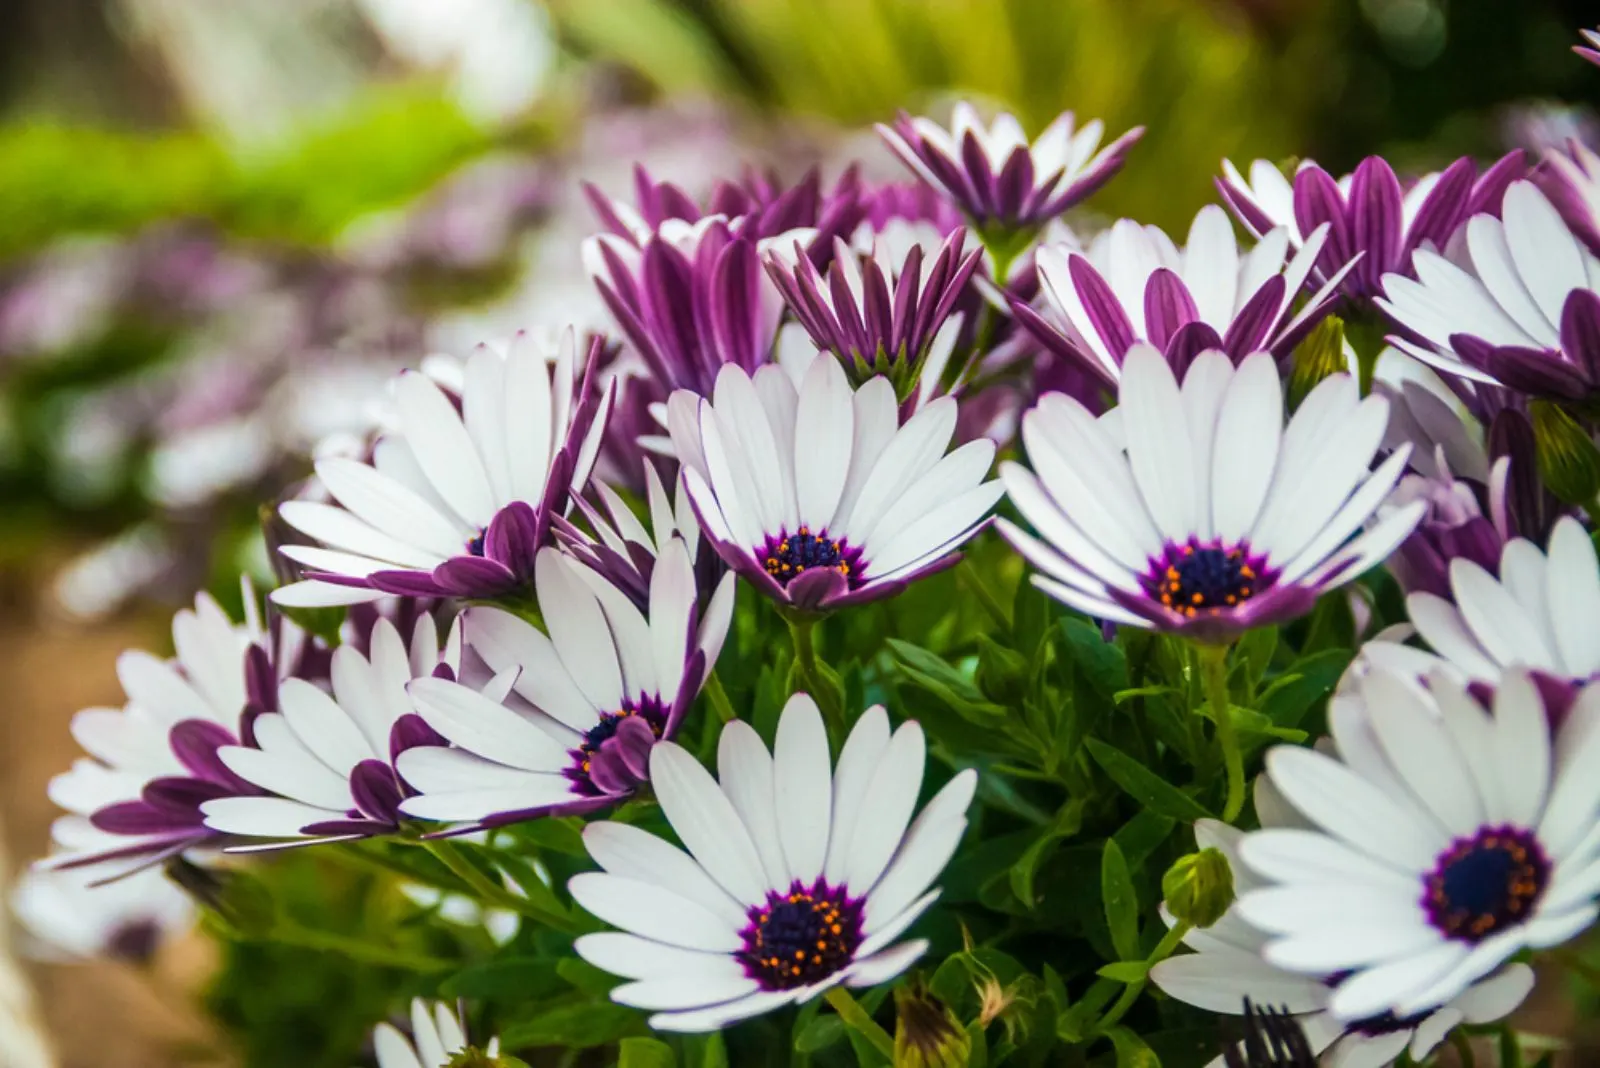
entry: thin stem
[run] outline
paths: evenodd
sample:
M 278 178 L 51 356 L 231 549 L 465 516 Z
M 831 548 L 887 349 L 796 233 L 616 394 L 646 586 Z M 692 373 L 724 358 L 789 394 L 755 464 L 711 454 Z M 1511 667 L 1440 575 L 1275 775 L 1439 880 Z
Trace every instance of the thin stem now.
M 861 1035 L 879 1052 L 886 1058 L 892 1061 L 894 1057 L 894 1042 L 887 1032 L 877 1024 L 842 985 L 835 985 L 827 990 L 825 997 L 846 1025 Z
M 844 713 L 836 688 L 824 679 L 816 655 L 814 641 L 815 620 L 790 616 L 787 620 L 795 650 L 796 662 L 808 693 L 817 704 L 827 726 L 829 735 L 836 741 L 844 739 L 845 731 Z
M 1459 1062 L 1462 1068 L 1476 1068 L 1476 1057 L 1470 1038 L 1463 1032 L 1458 1029 L 1451 1033 L 1451 1041 L 1457 1052 Z
M 733 721 L 738 718 L 724 687 L 717 674 L 714 670 L 708 677 L 704 687 L 704 691 L 713 709 L 721 722 L 725 724 Z
M 560 931 L 571 931 L 573 927 L 568 917 L 541 909 L 522 896 L 512 893 L 494 882 L 461 853 L 454 842 L 447 839 L 425 839 L 420 843 L 471 889 L 481 903 L 511 910 Z
M 970 556 L 964 558 L 958 570 L 959 575 L 976 595 L 981 607 L 999 629 L 1007 633 L 1011 630 L 1011 621 L 1007 616 L 1004 609 L 978 573 Z
M 1218 742 L 1221 748 L 1226 769 L 1227 791 L 1223 814 L 1223 822 L 1232 823 L 1242 810 L 1245 794 L 1242 752 L 1233 720 L 1227 682 L 1227 659 L 1229 647 L 1207 645 L 1198 649 L 1208 700 L 1212 709 Z
M 458 962 L 425 954 L 412 953 L 383 944 L 366 942 L 329 931 L 304 927 L 292 921 L 282 920 L 262 939 L 305 948 L 336 953 L 370 964 L 422 972 L 440 971 L 456 967 Z
M 1147 985 L 1148 978 L 1128 984 L 1117 1001 L 1096 1026 L 1096 1032 L 1102 1033 L 1116 1025 L 1137 1000 Z M 1172 927 L 1152 951 L 1145 963 L 1147 971 L 1168 957 L 1180 944 L 1192 927 L 1187 922 L 1179 922 Z

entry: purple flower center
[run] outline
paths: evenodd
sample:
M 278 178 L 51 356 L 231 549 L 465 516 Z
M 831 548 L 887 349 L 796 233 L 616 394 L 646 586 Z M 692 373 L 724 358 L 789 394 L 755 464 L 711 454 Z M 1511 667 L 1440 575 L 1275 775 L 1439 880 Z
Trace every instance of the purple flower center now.
M 603 793 L 592 781 L 591 772 L 594 758 L 604 745 L 615 737 L 622 724 L 633 717 L 647 725 L 656 740 L 661 740 L 667 724 L 667 711 L 658 698 L 647 696 L 638 701 L 625 700 L 618 712 L 601 712 L 598 722 L 585 733 L 579 746 L 569 751 L 572 762 L 565 772 L 566 777 L 577 785 L 580 792 L 588 796 L 598 796 Z
M 1480 827 L 1474 835 L 1456 839 L 1438 858 L 1433 872 L 1424 878 L 1421 905 L 1432 923 L 1445 937 L 1475 944 L 1508 925 L 1526 922 L 1548 883 L 1551 866 L 1535 836 L 1512 826 Z
M 1142 580 L 1147 593 L 1167 608 L 1191 618 L 1204 613 L 1213 613 L 1238 607 L 1271 583 L 1272 576 L 1266 572 L 1265 558 L 1251 553 L 1247 545 L 1199 545 L 1192 540 L 1184 545 L 1169 544 L 1151 563 L 1151 569 Z
M 808 570 L 822 568 L 834 570 L 845 577 L 849 588 L 854 589 L 859 585 L 861 576 L 861 550 L 850 546 L 844 539 L 831 539 L 825 529 L 815 535 L 803 524 L 794 534 L 769 535 L 764 546 L 756 551 L 766 571 L 785 589 L 793 579 Z
M 864 901 L 851 899 L 844 887 L 833 887 L 820 878 L 810 888 L 796 880 L 787 891 L 769 891 L 766 905 L 749 909 L 749 925 L 743 930 L 744 949 L 735 954 L 747 972 L 766 991 L 790 990 L 825 980 L 851 963 L 862 941 L 862 916 Z

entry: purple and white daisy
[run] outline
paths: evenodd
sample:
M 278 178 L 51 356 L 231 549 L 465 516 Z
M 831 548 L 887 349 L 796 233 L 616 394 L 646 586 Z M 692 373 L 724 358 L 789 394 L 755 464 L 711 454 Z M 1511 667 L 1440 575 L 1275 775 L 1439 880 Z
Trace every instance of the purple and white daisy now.
M 1249 356 L 1237 367 L 1220 351 L 1200 354 L 1181 381 L 1156 349 L 1136 345 L 1124 362 L 1118 407 L 1099 421 L 1082 404 L 1061 394 L 1048 394 L 1024 417 L 1022 435 L 1033 470 L 1016 463 L 1002 463 L 1001 476 L 1011 499 L 1036 535 L 1001 519 L 1000 530 L 1041 573 L 1032 581 L 1051 596 L 1095 618 L 1221 641 L 1256 626 L 1292 619 L 1308 611 L 1322 593 L 1350 581 L 1386 556 L 1410 533 L 1423 511 L 1418 502 L 1362 530 L 1402 474 L 1409 450 L 1401 446 L 1375 470 L 1370 469 L 1385 429 L 1388 403 L 1381 397 L 1360 398 L 1354 380 L 1343 373 L 1323 380 L 1286 423 L 1276 362 L 1265 352 Z
M 304 638 L 298 629 L 280 621 L 270 636 L 255 610 L 254 591 L 245 583 L 246 624 L 236 625 L 209 594 L 197 595 L 194 609 L 178 611 L 171 626 L 177 655 L 169 661 L 134 649 L 120 655 L 116 669 L 128 701 L 121 709 L 92 708 L 79 712 L 72 721 L 72 734 L 89 755 L 50 781 L 49 796 L 71 814 L 56 820 L 51 833 L 62 849 L 39 864 L 48 868 L 93 865 L 98 875 L 126 874 L 197 845 L 214 845 L 221 836 L 205 825 L 200 805 L 213 799 L 260 792 L 226 767 L 217 750 L 251 739 L 251 721 L 275 707 L 278 675 L 293 668 Z
M 1600 259 L 1584 247 L 1533 182 L 1517 181 L 1506 191 L 1501 219 L 1489 214 L 1474 215 L 1465 225 L 1465 266 L 1421 248 L 1413 255 L 1414 279 L 1391 273 L 1382 280 L 1387 297 L 1376 302 L 1406 333 L 1390 337 L 1390 343 L 1444 372 L 1465 379 L 1561 400 L 1584 401 L 1600 393 Z
M 1327 1008 L 1342 1020 L 1362 1020 L 1389 1013 L 1403 1019 L 1451 1002 L 1518 953 L 1565 943 L 1594 924 L 1600 877 L 1600 781 L 1592 772 L 1600 753 L 1600 686 L 1582 690 L 1560 730 L 1553 730 L 1539 689 L 1524 670 L 1510 670 L 1483 704 L 1447 674 L 1435 673 L 1423 684 L 1408 674 L 1376 669 L 1359 676 L 1329 702 L 1329 720 L 1338 758 L 1304 747 L 1277 746 L 1266 757 L 1267 773 L 1276 791 L 1312 828 L 1271 827 L 1244 835 L 1238 855 L 1266 883 L 1241 895 L 1235 905 L 1242 919 L 1268 936 L 1261 955 L 1276 967 L 1317 976 L 1338 976 Z
M 378 440 L 370 462 L 333 456 L 317 462 L 316 473 L 336 502 L 288 501 L 279 507 L 283 520 L 326 547 L 284 546 L 280 552 L 305 568 L 305 579 L 274 591 L 273 600 L 287 606 L 341 605 L 375 600 L 387 595 L 491 597 L 522 587 L 531 579 L 535 554 L 548 538 L 552 520 L 585 485 L 603 434 L 611 397 L 574 384 L 576 342 L 569 329 L 554 353 L 545 353 L 526 335 L 520 333 L 505 352 L 481 345 L 466 362 L 462 394 L 453 397 L 423 373 L 405 372 L 393 381 L 395 429 Z
M 663 550 L 652 572 L 647 614 L 596 572 L 551 548 L 541 551 L 536 568 L 537 593 L 548 635 L 518 617 L 494 608 L 474 605 L 463 614 L 464 639 L 495 674 L 497 694 L 483 693 L 446 678 L 423 678 L 410 683 L 410 693 L 423 720 L 451 744 L 413 747 L 397 756 L 397 768 L 417 794 L 400 803 L 401 811 L 417 818 L 494 826 L 556 812 L 588 811 L 623 800 L 647 779 L 651 748 L 674 735 L 713 668 L 732 618 L 734 583 L 727 575 L 700 616 L 692 568 L 682 541 L 674 539 Z
M 166 941 L 191 929 L 195 917 L 194 901 L 156 867 L 144 870 L 106 885 L 98 885 L 95 872 L 34 869 L 21 874 L 10 894 L 11 911 L 27 934 L 29 955 L 39 959 L 84 960 L 103 958 L 142 964 L 148 962 Z
M 442 671 L 453 677 L 460 671 L 460 628 L 453 628 L 442 653 L 433 616 L 423 613 L 411 629 L 409 647 L 393 623 L 380 617 L 371 629 L 366 653 L 347 642 L 332 653 L 330 692 L 305 680 L 287 679 L 279 686 L 278 711 L 254 719 L 252 745 L 222 747 L 216 755 L 234 774 L 265 792 L 263 796 L 221 798 L 201 804 L 207 827 L 237 838 L 277 840 L 276 845 L 234 847 L 235 851 L 364 838 L 398 831 L 401 820 L 399 805 L 406 792 L 393 767 L 394 759 L 409 748 L 442 741 L 416 714 L 406 688 L 413 679 L 430 677 Z
M 653 463 L 643 462 L 649 524 L 644 523 L 610 486 L 598 482 L 595 487 L 605 514 L 582 498 L 576 502 L 590 530 L 585 530 L 566 520 L 558 521 L 556 531 L 564 549 L 629 596 L 640 609 L 647 608 L 652 572 L 661 554 L 674 540 L 681 541 L 696 572 L 696 589 L 708 597 L 722 571 L 720 562 L 710 550 L 702 551 L 699 523 L 680 477 L 675 484 L 676 492 L 670 499 Z
M 1105 125 L 1096 119 L 1078 128 L 1073 112 L 1062 113 L 1030 144 L 1018 118 L 1005 112 L 986 125 L 970 103 L 956 104 L 949 129 L 927 118 L 901 114 L 892 125 L 879 124 L 877 129 L 890 149 L 926 184 L 941 191 L 986 235 L 999 231 L 1034 231 L 1090 196 L 1119 171 L 1127 153 L 1144 132 L 1139 126 L 1100 149 Z
M 1250 167 L 1248 181 L 1230 161 L 1223 162 L 1224 175 L 1215 182 L 1223 199 L 1243 225 L 1259 238 L 1276 228 L 1284 229 L 1293 248 L 1304 247 L 1308 236 L 1327 223 L 1329 231 L 1311 274 L 1316 282 L 1323 285 L 1359 256 L 1359 262 L 1344 276 L 1340 288 L 1345 297 L 1361 303 L 1381 294 L 1384 273 L 1410 274 L 1411 257 L 1416 248 L 1444 249 L 1459 225 L 1475 213 L 1497 213 L 1507 185 L 1527 173 L 1521 150 L 1508 154 L 1480 176 L 1473 160 L 1462 157 L 1443 171 L 1422 176 L 1406 190 L 1387 161 L 1376 155 L 1363 160 L 1352 174 L 1336 179 L 1311 160 L 1301 162 L 1291 181 L 1271 162 L 1257 159 Z
M 1062 244 L 1041 248 L 1036 255 L 1042 292 L 1066 330 L 1018 299 L 1012 302 L 1019 321 L 1050 353 L 1076 359 L 1107 386 L 1115 387 L 1126 354 L 1135 344 L 1148 343 L 1161 350 L 1180 372 L 1202 351 L 1220 349 L 1236 361 L 1255 351 L 1267 351 L 1281 359 L 1330 311 L 1336 290 L 1350 264 L 1333 273 L 1295 315 L 1292 308 L 1328 240 L 1329 226 L 1318 226 L 1286 263 L 1290 242 L 1286 228 L 1270 230 L 1249 252 L 1242 254 L 1225 210 L 1210 204 L 1197 214 L 1181 251 L 1161 229 L 1124 219 L 1097 237 L 1085 254 Z
M 782 711 L 772 754 L 751 726 L 738 720 L 723 727 L 718 750 L 718 780 L 675 743 L 660 744 L 651 752 L 651 777 L 660 805 L 686 851 L 631 825 L 600 821 L 585 828 L 584 843 L 604 872 L 574 876 L 568 889 L 583 908 L 623 931 L 581 936 L 574 947 L 588 962 L 631 981 L 611 991 L 614 1002 L 654 1011 L 649 1023 L 659 1031 L 708 1032 L 789 1004 L 805 1002 L 837 984 L 863 988 L 891 980 L 923 954 L 926 941 L 895 942 L 940 893 L 928 889 L 950 859 L 965 829 L 977 773 L 962 770 L 912 819 L 924 774 L 925 744 L 921 727 L 908 721 L 892 733 L 881 705 L 860 715 L 832 769 L 822 716 L 809 696 L 796 693 Z
M 1574 137 L 1568 141 L 1566 152 L 1555 149 L 1546 152 L 1542 165 L 1535 171 L 1533 178 L 1573 232 L 1595 256 L 1600 256 L 1600 156 Z
M 894 594 L 919 576 L 955 562 L 957 548 L 981 528 L 1002 491 L 998 481 L 986 481 L 996 446 L 983 438 L 946 453 L 958 418 L 956 402 L 948 396 L 930 401 L 901 425 L 894 387 L 880 375 L 853 390 L 836 358 L 815 356 L 797 389 L 787 371 L 771 365 L 750 376 L 730 365 L 719 375 L 712 399 L 680 391 L 669 400 L 669 427 L 688 491 L 706 537 L 723 561 L 781 606 L 808 613 L 824 612 Z
M 860 256 L 839 240 L 826 281 L 798 246 L 766 254 L 766 269 L 792 312 L 816 346 L 840 360 L 852 382 L 859 384 L 878 373 L 889 377 L 901 402 L 914 395 L 926 365 L 941 371 L 953 347 L 962 320 L 952 315 L 982 257 L 981 247 L 964 252 L 966 230 L 957 230 L 926 260 L 921 244 L 911 244 L 898 259 L 887 243 L 875 243 L 870 254 Z M 942 349 L 938 359 L 930 359 L 935 349 Z
M 454 1010 L 443 1002 L 428 1004 L 419 998 L 412 1001 L 410 1012 L 410 1036 L 388 1023 L 379 1024 L 373 1031 L 372 1042 L 379 1068 L 446 1068 L 453 1063 L 455 1056 L 470 1047 L 460 1018 Z M 483 1051 L 491 1058 L 498 1056 L 499 1040 L 494 1037 Z
M 1491 977 L 1480 980 L 1446 1003 L 1403 1017 L 1388 1013 L 1353 1021 L 1341 1020 L 1327 1011 L 1334 985 L 1325 978 L 1286 970 L 1267 962 L 1260 955 L 1268 937 L 1248 925 L 1232 907 L 1214 926 L 1189 931 L 1183 942 L 1195 952 L 1164 960 L 1151 969 L 1150 980 L 1171 997 L 1210 1012 L 1240 1015 L 1244 1001 L 1286 1009 L 1303 1029 L 1313 1051 L 1338 1068 L 1385 1068 L 1406 1052 L 1419 1064 L 1458 1026 L 1488 1024 L 1505 1018 L 1521 1004 L 1534 985 L 1533 970 L 1524 964 L 1510 964 Z M 1229 860 L 1236 892 L 1245 893 L 1265 884 L 1239 860 L 1237 848 L 1242 832 L 1213 820 L 1201 820 L 1194 827 L 1198 847 L 1219 849 Z M 1207 1068 L 1222 1068 L 1225 1060 L 1219 1056 Z
M 1558 720 L 1579 688 L 1600 675 L 1600 564 L 1591 538 L 1578 521 L 1569 517 L 1557 521 L 1545 553 L 1529 540 L 1518 538 L 1507 541 L 1501 554 L 1488 566 L 1496 568 L 1498 577 L 1478 561 L 1464 555 L 1448 562 L 1449 598 L 1420 590 L 1406 598 L 1411 624 L 1434 653 L 1389 642 L 1370 642 L 1362 648 L 1362 660 L 1423 676 L 1443 667 L 1460 680 L 1495 687 L 1513 668 L 1529 671 Z

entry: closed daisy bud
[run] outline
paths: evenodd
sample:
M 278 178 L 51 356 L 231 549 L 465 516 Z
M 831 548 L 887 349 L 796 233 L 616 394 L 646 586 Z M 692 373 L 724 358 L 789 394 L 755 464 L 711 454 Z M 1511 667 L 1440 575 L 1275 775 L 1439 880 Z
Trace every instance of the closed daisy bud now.
M 277 908 L 266 885 L 252 875 L 237 869 L 229 870 L 202 868 L 179 857 L 167 862 L 166 874 L 201 904 L 219 916 L 240 936 L 268 936 L 277 925 Z
M 1560 499 L 1571 504 L 1588 506 L 1600 491 L 1600 451 L 1587 431 L 1556 403 L 1535 400 L 1530 403 L 1529 410 L 1533 423 L 1540 476 L 1549 489 Z
M 1344 349 L 1344 323 L 1338 316 L 1330 316 L 1315 327 L 1294 351 L 1288 387 L 1288 402 L 1291 409 L 1297 408 L 1314 387 L 1328 377 L 1348 370 Z
M 895 989 L 894 995 L 897 1017 L 893 1063 L 899 1068 L 966 1068 L 971 1050 L 971 1040 L 960 1021 L 947 1005 L 918 982 Z
M 1181 858 L 1170 867 L 1163 877 L 1162 888 L 1167 909 L 1178 920 L 1199 928 L 1208 928 L 1217 922 L 1231 905 L 1234 897 L 1232 872 L 1226 856 L 1215 848 L 1207 848 Z

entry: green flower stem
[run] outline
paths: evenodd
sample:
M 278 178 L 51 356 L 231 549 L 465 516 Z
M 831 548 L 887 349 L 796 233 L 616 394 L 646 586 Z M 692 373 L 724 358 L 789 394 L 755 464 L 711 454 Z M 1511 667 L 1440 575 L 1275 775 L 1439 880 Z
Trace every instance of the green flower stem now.
M 291 920 L 280 920 L 265 939 L 288 945 L 339 954 L 364 963 L 419 972 L 432 972 L 455 968 L 458 962 L 425 954 L 413 953 L 384 944 L 366 942 L 333 932 L 305 927 Z
M 797 666 L 808 693 L 817 704 L 827 726 L 829 735 L 837 742 L 842 742 L 846 732 L 844 713 L 837 685 L 825 678 L 816 656 L 814 641 L 815 619 L 791 616 L 787 619 L 794 648 Z
M 1118 1000 L 1095 1027 L 1096 1033 L 1102 1034 L 1117 1024 L 1137 1000 L 1147 985 L 1148 979 L 1146 978 L 1127 984 Z M 1191 928 L 1190 923 L 1178 922 L 1164 936 L 1145 961 L 1147 971 L 1168 957 L 1180 944 Z
M 1458 1028 L 1451 1033 L 1451 1041 L 1457 1052 L 1457 1057 L 1462 1068 L 1476 1068 L 1476 1058 L 1470 1038 Z
M 510 910 L 559 931 L 570 932 L 576 930 L 569 917 L 542 909 L 525 898 L 495 883 L 464 855 L 453 841 L 446 839 L 425 839 L 420 843 L 463 882 L 482 904 Z
M 889 1034 L 880 1026 L 871 1017 L 842 985 L 835 985 L 827 990 L 825 998 L 846 1025 L 858 1033 L 886 1058 L 892 1061 L 894 1056 L 894 1043 Z
M 1242 753 L 1236 729 L 1231 716 L 1231 701 L 1229 697 L 1227 681 L 1227 658 L 1230 647 L 1206 645 L 1198 650 L 1207 695 L 1216 727 L 1217 740 L 1221 748 L 1226 769 L 1227 791 L 1223 815 L 1224 822 L 1232 823 L 1242 811 L 1245 795 L 1245 786 Z
M 711 706 L 721 722 L 725 724 L 734 721 L 738 718 L 724 687 L 715 671 L 711 671 L 705 684 L 704 691 Z

